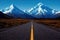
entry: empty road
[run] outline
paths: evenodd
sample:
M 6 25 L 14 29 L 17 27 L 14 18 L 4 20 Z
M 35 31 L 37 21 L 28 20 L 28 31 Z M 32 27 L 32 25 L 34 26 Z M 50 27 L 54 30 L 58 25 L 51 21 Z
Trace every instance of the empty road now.
M 31 23 L 26 23 L 28 24 L 25 24 L 15 27 L 9 29 L 4 31 L 0 32 L 0 40 L 29 40 L 30 38 L 30 31 Z
M 30 22 L 19 26 L 10 28 L 4 31 L 0 32 L 0 40 L 56 40 L 60 40 L 60 32 L 57 31 L 50 28 L 48 28 L 50 27 L 42 24 L 39 24 L 34 22 Z M 32 39 L 31 38 L 31 34 L 33 36 Z M 33 30 L 31 30 L 31 29 L 32 29 Z M 32 34 L 31 32 L 32 31 Z
M 34 23 L 34 40 L 60 40 L 60 32 L 57 31 L 50 28 L 48 28 L 50 27 L 42 24 L 40 24 Z

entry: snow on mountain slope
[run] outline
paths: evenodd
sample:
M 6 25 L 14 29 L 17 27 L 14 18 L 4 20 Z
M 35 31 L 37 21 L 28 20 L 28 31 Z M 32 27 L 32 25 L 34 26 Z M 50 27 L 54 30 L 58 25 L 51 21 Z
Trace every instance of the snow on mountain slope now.
M 57 12 L 56 13 L 56 14 L 60 14 L 60 11 L 59 11 Z
M 13 16 L 13 18 L 34 18 L 34 17 L 26 13 L 18 8 L 14 5 L 13 4 L 9 6 L 11 7 L 9 7 L 4 10 L 3 9 L 3 13 L 9 15 L 9 16 Z
M 6 14 L 9 13 L 17 13 L 15 12 L 20 13 L 23 14 L 20 12 L 24 12 L 18 8 L 14 5 L 12 4 L 13 5 L 9 5 L 11 6 L 7 8 L 2 12 Z
M 6 8 L 6 11 L 5 9 L 3 13 L 7 14 L 8 13 L 12 12 L 13 8 L 14 10 L 13 4 L 8 8 Z
M 27 17 L 23 14 L 25 14 L 22 10 L 18 9 L 15 5 L 11 4 L 13 5 L 9 5 L 11 6 L 7 8 L 2 12 L 10 16 L 13 16 L 15 18 L 25 18 Z
M 48 7 L 45 5 L 41 3 L 39 3 L 34 7 L 32 8 L 27 12 L 31 13 L 29 14 L 37 18 L 53 18 L 53 16 L 57 11 Z
M 55 17 L 56 16 L 60 18 L 60 11 L 59 11 L 55 13 Z
M 27 11 L 26 9 L 24 10 L 23 11 L 18 8 L 14 5 L 13 4 L 11 5 L 7 8 L 1 11 L 4 12 L 2 13 L 9 15 L 9 16 L 13 16 L 15 18 L 55 18 L 59 16 L 60 16 L 60 12 L 55 10 L 56 9 L 51 9 L 51 8 L 41 3 L 38 3 L 38 4 L 29 10 Z

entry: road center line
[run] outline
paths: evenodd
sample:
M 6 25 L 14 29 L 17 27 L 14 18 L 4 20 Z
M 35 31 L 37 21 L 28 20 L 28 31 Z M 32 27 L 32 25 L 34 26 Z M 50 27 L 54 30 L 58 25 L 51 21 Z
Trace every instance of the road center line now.
M 33 25 L 33 21 L 31 21 L 31 29 L 30 40 L 34 40 L 34 34 Z

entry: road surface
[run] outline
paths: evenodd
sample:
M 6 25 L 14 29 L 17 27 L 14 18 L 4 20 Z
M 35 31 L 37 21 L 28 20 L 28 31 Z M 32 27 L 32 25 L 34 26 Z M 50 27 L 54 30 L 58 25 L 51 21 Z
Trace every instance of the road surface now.
M 57 31 L 50 28 L 48 28 L 50 27 L 42 24 L 40 24 L 34 23 L 34 40 L 60 40 L 60 32 Z
M 31 23 L 26 23 L 28 24 L 25 24 L 15 27 L 9 29 L 4 31 L 0 32 L 0 40 L 29 40 L 30 38 L 30 31 Z
M 16 27 L 11 28 L 7 30 L 0 32 L 0 40 L 30 40 L 31 36 L 29 35 L 32 35 L 34 33 L 34 37 L 33 35 L 34 40 L 60 40 L 60 32 L 57 31 L 50 28 L 48 28 L 50 27 L 42 24 L 40 24 L 33 22 L 32 23 L 30 22 Z M 32 25 L 34 29 L 32 32 L 32 34 L 31 33 L 31 29 Z M 32 39 L 31 38 L 31 40 L 32 40 Z

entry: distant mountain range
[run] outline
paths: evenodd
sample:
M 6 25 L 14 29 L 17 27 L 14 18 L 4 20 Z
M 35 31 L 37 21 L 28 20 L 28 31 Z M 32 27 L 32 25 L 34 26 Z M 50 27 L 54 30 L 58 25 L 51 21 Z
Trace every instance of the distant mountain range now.
M 14 5 L 12 4 L 13 5 L 9 5 L 11 6 L 7 8 L 2 10 L 0 13 L 0 18 L 5 18 L 3 17 L 8 18 L 16 18 L 29 19 L 34 19 L 47 18 L 60 18 L 60 12 L 50 8 L 45 5 L 41 3 L 38 3 L 38 4 L 29 10 L 24 12 L 24 11 L 21 10 Z
M 17 8 L 16 6 L 12 4 L 10 7 L 4 10 L 3 11 L 4 14 L 11 16 L 14 18 L 35 18 L 33 16 L 29 15 L 23 11 Z
M 59 12 L 55 10 L 50 8 L 45 5 L 41 3 L 38 3 L 37 5 L 32 8 L 27 12 L 31 13 L 29 14 L 37 18 L 56 18 L 57 16 L 56 17 L 56 12 Z

